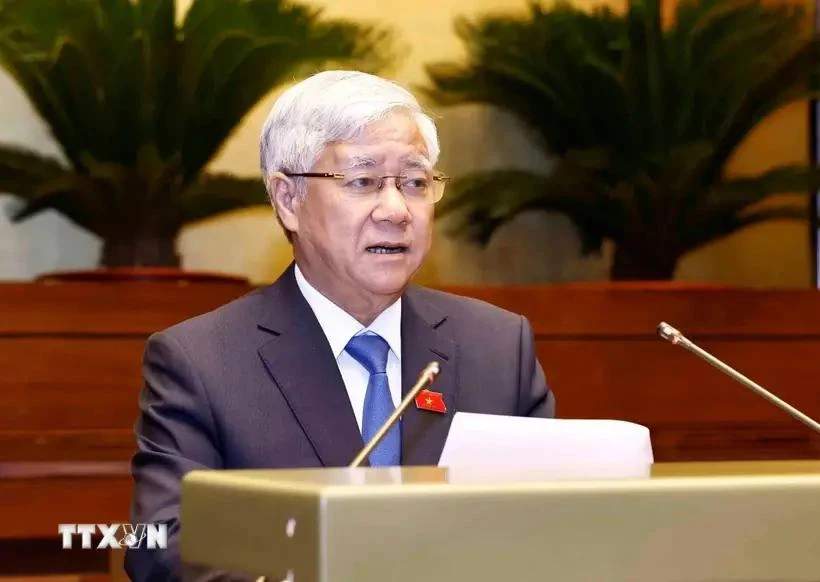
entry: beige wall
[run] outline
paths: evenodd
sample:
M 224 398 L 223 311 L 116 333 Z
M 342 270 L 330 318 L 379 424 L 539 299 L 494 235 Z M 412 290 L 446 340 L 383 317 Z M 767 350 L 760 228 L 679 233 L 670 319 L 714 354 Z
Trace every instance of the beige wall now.
M 420 282 L 448 284 L 587 280 L 606 279 L 609 250 L 603 257 L 579 258 L 578 241 L 572 225 L 563 217 L 536 214 L 522 217 L 501 230 L 486 250 L 447 237 L 439 224 L 435 247 L 419 278 Z M 807 226 L 803 223 L 758 226 L 692 254 L 683 261 L 677 278 L 760 286 L 807 286 L 810 274 L 810 253 Z M 523 1 L 477 0 L 418 0 L 412 3 L 392 3 L 388 12 L 384 0 L 329 0 L 326 4 L 327 15 L 390 21 L 395 27 L 408 51 L 391 76 L 410 85 L 424 82 L 423 63 L 460 56 L 461 48 L 451 29 L 453 17 L 526 6 Z M 269 208 L 260 206 L 186 227 L 178 241 L 184 267 L 244 274 L 259 284 L 273 279 L 291 259 L 290 251 Z M 509 165 L 534 166 L 544 163 L 509 117 L 478 106 L 437 110 L 443 149 L 441 167 L 453 175 L 478 167 Z M 0 278 L 24 278 L 49 269 L 95 265 L 100 243 L 53 216 L 40 217 L 27 225 L 0 224 Z M 741 150 L 731 166 L 735 173 L 753 173 L 773 164 L 806 160 L 807 112 L 805 105 L 786 109 L 767 122 Z M 258 175 L 258 132 L 276 93 L 272 93 L 251 112 L 214 161 L 211 169 L 251 176 Z M 10 127 L 11 139 L 48 151 L 56 150 L 39 123 L 7 79 L 0 79 L 0 128 Z M 190 5 L 190 0 L 179 0 L 181 13 Z M 0 138 L 5 139 L 10 130 L 0 129 Z

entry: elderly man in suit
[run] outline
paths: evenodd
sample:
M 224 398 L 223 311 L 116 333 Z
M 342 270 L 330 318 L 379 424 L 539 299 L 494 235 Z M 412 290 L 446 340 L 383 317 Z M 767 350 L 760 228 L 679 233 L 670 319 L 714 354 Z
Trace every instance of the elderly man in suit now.
M 287 90 L 274 104 L 260 137 L 262 172 L 275 213 L 293 247 L 295 261 L 277 281 L 216 310 L 153 335 L 147 343 L 144 361 L 145 382 L 136 429 L 138 451 L 133 459 L 134 491 L 132 522 L 166 522 L 170 528 L 168 551 L 128 551 L 125 567 L 133 580 L 178 580 L 183 574 L 178 551 L 180 479 L 190 470 L 211 469 L 322 467 L 347 466 L 407 392 L 428 362 L 438 361 L 441 371 L 434 389 L 442 395 L 447 412 L 411 407 L 368 459 L 371 465 L 436 465 L 455 411 L 553 417 L 555 402 L 536 357 L 531 329 L 525 318 L 482 302 L 410 285 L 431 245 L 434 204 L 441 199 L 448 179 L 434 169 L 440 152 L 436 127 L 409 92 L 395 83 L 360 72 L 333 71 L 317 74 Z

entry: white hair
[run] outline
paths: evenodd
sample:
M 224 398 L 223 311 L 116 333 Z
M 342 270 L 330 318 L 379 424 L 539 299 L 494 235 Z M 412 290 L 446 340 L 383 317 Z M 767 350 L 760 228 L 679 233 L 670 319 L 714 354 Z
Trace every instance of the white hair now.
M 266 187 L 270 184 L 268 179 L 274 172 L 309 172 L 329 143 L 354 141 L 367 126 L 396 110 L 405 111 L 412 116 L 426 144 L 429 161 L 432 167 L 436 164 L 440 152 L 437 132 L 434 122 L 422 109 L 415 97 L 405 88 L 396 83 L 374 75 L 356 71 L 325 71 L 311 76 L 285 91 L 275 102 L 263 126 L 260 141 L 260 164 Z

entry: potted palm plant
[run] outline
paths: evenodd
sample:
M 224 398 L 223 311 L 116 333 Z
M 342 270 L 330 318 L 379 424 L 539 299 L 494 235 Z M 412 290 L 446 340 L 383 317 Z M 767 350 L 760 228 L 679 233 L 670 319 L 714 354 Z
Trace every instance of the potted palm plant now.
M 732 179 L 725 174 L 727 162 L 739 145 L 764 118 L 788 103 L 816 97 L 820 88 L 820 40 L 801 5 L 775 5 L 754 0 L 682 0 L 677 4 L 671 24 L 663 25 L 660 0 L 631 0 L 623 15 L 603 7 L 587 13 L 562 2 L 548 9 L 535 4 L 522 16 L 494 15 L 473 20 L 459 19 L 456 30 L 467 50 L 467 61 L 434 63 L 427 68 L 431 81 L 426 93 L 439 104 L 483 103 L 509 111 L 524 123 L 553 162 L 542 172 L 507 170 L 473 172 L 457 180 L 437 211 L 439 215 L 454 214 L 456 233 L 486 244 L 497 227 L 524 210 L 541 209 L 566 213 L 579 228 L 585 252 L 597 252 L 606 238 L 616 245 L 610 278 L 617 280 L 670 280 L 681 257 L 690 251 L 760 221 L 806 216 L 806 209 L 768 200 L 779 193 L 809 192 L 820 185 L 817 169 L 807 166 L 777 167 L 756 176 Z
M 267 203 L 262 180 L 210 174 L 205 168 L 250 109 L 271 90 L 292 79 L 330 65 L 352 65 L 365 70 L 377 70 L 391 61 L 387 31 L 375 26 L 323 18 L 319 10 L 283 0 L 197 0 L 177 25 L 175 0 L 52 0 L 47 6 L 28 0 L 0 0 L 0 65 L 14 77 L 51 130 L 69 163 L 64 165 L 30 151 L 0 142 L 0 190 L 20 196 L 25 202 L 13 218 L 18 221 L 52 208 L 103 239 L 102 266 L 111 271 L 139 267 L 176 269 L 180 263 L 174 247 L 178 231 L 188 223 L 245 206 Z

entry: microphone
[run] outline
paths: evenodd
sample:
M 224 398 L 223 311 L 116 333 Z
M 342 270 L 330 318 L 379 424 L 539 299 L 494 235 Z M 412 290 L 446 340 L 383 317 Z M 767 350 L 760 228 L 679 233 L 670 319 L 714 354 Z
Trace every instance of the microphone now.
M 351 468 L 358 467 L 381 441 L 386 435 L 421 390 L 427 386 L 433 385 L 432 384 L 440 373 L 440 366 L 438 362 L 433 361 L 427 365 L 421 373 L 416 383 L 399 405 L 371 439 L 355 458 L 349 466 Z
M 774 404 L 816 432 L 820 433 L 820 423 L 811 418 L 768 391 L 696 345 L 675 328 L 665 322 L 661 322 L 657 327 L 657 332 L 660 337 L 695 354 L 762 397 Z

